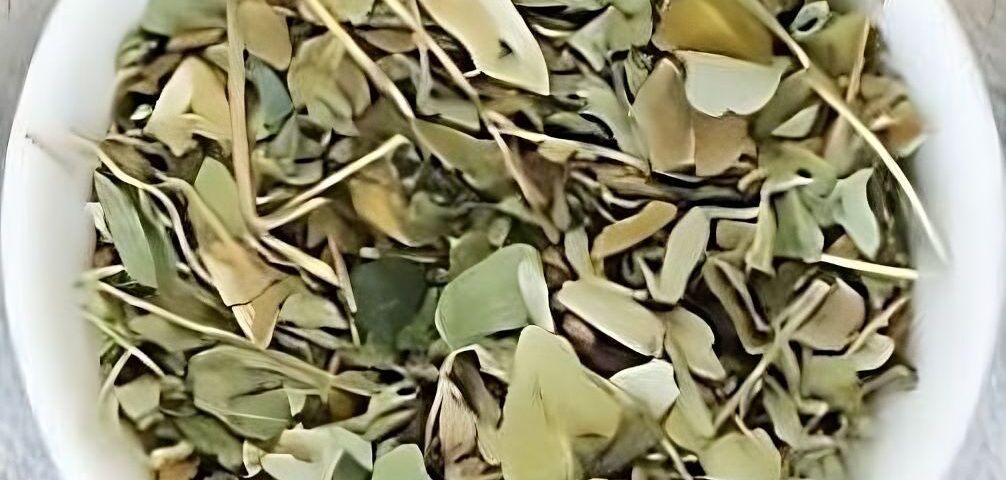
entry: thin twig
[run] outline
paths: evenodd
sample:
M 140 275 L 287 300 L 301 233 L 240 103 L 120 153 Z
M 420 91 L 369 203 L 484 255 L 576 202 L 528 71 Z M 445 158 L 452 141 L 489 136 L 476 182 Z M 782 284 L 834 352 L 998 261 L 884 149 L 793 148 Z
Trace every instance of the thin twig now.
M 238 23 L 237 13 L 239 0 L 227 0 L 226 6 L 227 20 L 228 59 L 227 85 L 231 127 L 232 159 L 238 191 L 240 210 L 247 224 L 254 227 L 257 217 L 257 212 L 255 204 L 255 190 L 253 184 L 253 178 L 246 113 L 246 82 L 244 52 L 245 46 Z
M 318 195 L 363 169 L 374 162 L 382 159 L 395 151 L 399 147 L 410 143 L 408 139 L 402 135 L 396 134 L 384 142 L 374 150 L 333 173 L 316 184 L 285 203 L 278 211 L 288 211 Z
M 846 269 L 856 271 L 861 273 L 880 276 L 897 279 L 913 281 L 918 280 L 920 274 L 914 269 L 887 266 L 828 254 L 822 254 L 820 258 L 820 262 Z
M 152 359 L 129 341 L 105 324 L 104 320 L 90 312 L 85 311 L 82 313 L 85 319 L 86 319 L 122 348 L 137 358 L 155 374 L 159 377 L 164 377 L 165 373 Z

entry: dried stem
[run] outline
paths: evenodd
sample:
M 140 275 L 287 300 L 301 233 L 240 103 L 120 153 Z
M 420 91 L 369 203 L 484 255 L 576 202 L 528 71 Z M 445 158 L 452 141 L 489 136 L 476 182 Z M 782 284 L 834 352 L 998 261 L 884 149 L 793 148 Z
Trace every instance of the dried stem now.
M 244 52 L 245 46 L 238 23 L 238 5 L 240 0 L 227 0 L 226 6 L 227 16 L 228 64 L 227 86 L 231 126 L 232 154 L 233 167 L 237 184 L 240 210 L 248 225 L 255 226 L 257 214 L 255 203 L 255 189 L 253 185 L 253 176 L 246 116 L 246 82 Z

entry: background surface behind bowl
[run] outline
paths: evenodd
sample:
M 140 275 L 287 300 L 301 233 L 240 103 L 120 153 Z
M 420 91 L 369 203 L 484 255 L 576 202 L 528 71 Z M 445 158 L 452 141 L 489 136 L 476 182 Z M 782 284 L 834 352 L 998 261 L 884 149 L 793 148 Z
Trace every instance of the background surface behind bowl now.
M 86 260 L 87 221 L 77 206 L 88 190 L 84 160 L 70 155 L 57 134 L 71 128 L 79 132 L 95 134 L 102 132 L 112 78 L 110 59 L 115 46 L 143 3 L 136 0 L 78 0 L 63 2 L 38 53 L 12 140 L 4 188 L 3 235 L 4 272 L 12 331 L 28 391 L 51 450 L 68 479 L 139 479 L 136 466 L 97 424 L 93 399 L 97 387 L 93 337 L 83 321 L 77 321 L 72 281 Z M 881 436 L 871 450 L 877 461 L 863 464 L 857 480 L 934 479 L 951 461 L 971 417 L 990 349 L 1000 289 L 1001 211 L 1001 176 L 986 100 L 959 36 L 941 0 L 890 0 L 886 25 L 899 69 L 909 76 L 933 122 L 934 138 L 921 162 L 938 166 L 925 175 L 925 188 L 955 252 L 955 265 L 949 276 L 922 284 L 924 312 L 916 343 L 923 374 L 919 392 L 897 400 L 881 413 Z M 46 155 L 26 134 L 60 150 L 56 157 Z

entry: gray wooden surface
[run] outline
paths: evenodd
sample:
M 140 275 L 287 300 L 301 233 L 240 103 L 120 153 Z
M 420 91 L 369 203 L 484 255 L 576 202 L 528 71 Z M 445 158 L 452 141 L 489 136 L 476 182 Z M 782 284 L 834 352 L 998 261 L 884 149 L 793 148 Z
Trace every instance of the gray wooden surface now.
M 0 296 L 0 480 L 58 480 L 37 434 L 31 412 L 21 389 L 17 371 L 13 361 Z M 4 156 L 13 111 L 34 46 L 46 15 L 55 0 L 0 0 L 0 162 Z M 1006 480 L 1006 328 L 1004 328 L 995 367 L 995 374 L 989 379 L 981 408 L 974 421 L 968 447 L 960 455 L 954 479 L 983 480 Z M 1006 0 L 950 0 L 955 4 L 981 63 L 991 91 L 998 124 L 1001 132 L 1006 132 Z M 68 480 L 99 480 L 95 479 L 63 479 Z

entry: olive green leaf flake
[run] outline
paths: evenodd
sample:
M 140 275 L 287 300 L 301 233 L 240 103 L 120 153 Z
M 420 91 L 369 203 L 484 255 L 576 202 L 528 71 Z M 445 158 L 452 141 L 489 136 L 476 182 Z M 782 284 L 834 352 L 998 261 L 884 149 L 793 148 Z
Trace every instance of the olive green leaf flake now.
M 352 270 L 350 276 L 357 303 L 356 325 L 367 342 L 386 347 L 393 347 L 398 333 L 408 325 L 423 302 L 427 288 L 424 269 L 420 265 L 404 259 L 389 257 L 362 264 Z
M 202 200 L 213 213 L 224 225 L 232 237 L 240 237 L 247 233 L 245 222 L 240 211 L 237 185 L 229 170 L 220 162 L 212 158 L 205 158 L 193 185 Z
M 794 189 L 783 194 L 774 201 L 777 221 L 777 232 L 775 238 L 775 254 L 780 257 L 799 259 L 808 262 L 816 262 L 820 257 L 824 244 L 824 236 L 816 220 L 801 198 L 799 192 Z
M 854 365 L 856 370 L 861 372 L 875 370 L 881 367 L 888 362 L 894 353 L 896 346 L 895 340 L 888 336 L 877 333 L 874 333 L 869 335 L 859 348 L 854 350 L 851 348 L 844 356 L 850 359 Z
M 576 82 L 570 95 L 582 100 L 583 105 L 578 111 L 582 116 L 598 118 L 610 129 L 615 140 L 621 150 L 632 155 L 640 155 L 642 151 L 638 129 L 630 114 L 625 102 L 619 97 L 611 86 L 603 79 L 590 73 L 586 73 L 582 75 L 572 75 Z M 560 82 L 554 82 L 552 95 L 557 95 L 561 86 Z
M 803 373 L 800 388 L 802 394 L 824 400 L 836 408 L 845 411 L 857 411 L 862 403 L 862 386 L 857 374 L 856 364 L 850 359 L 841 357 L 807 355 L 803 363 Z
M 335 303 L 325 297 L 306 291 L 293 293 L 285 299 L 279 312 L 279 321 L 291 324 L 301 328 L 313 329 L 322 328 L 330 328 L 342 330 L 349 328 L 349 323 Z
M 847 75 L 852 71 L 855 63 L 860 54 L 856 48 L 849 48 L 850 45 L 859 45 L 864 28 L 868 28 L 869 20 L 862 12 L 852 12 L 833 17 L 823 28 L 801 40 L 801 44 L 816 65 L 820 66 L 830 74 L 836 76 Z
M 762 398 L 765 409 L 773 423 L 774 432 L 785 443 L 795 448 L 800 448 L 804 444 L 806 435 L 803 430 L 803 426 L 796 403 L 782 387 L 772 377 L 766 377 L 766 388 L 763 389 Z
M 241 442 L 219 421 L 209 416 L 197 415 L 175 417 L 171 420 L 174 426 L 192 445 L 197 452 L 216 459 L 219 464 L 230 471 L 237 472 L 242 463 L 242 449 Z
M 651 168 L 655 171 L 662 172 L 672 171 L 694 163 L 696 150 L 696 134 L 691 121 L 691 110 L 685 95 L 685 88 L 681 73 L 671 60 L 665 59 L 659 61 L 651 74 L 639 89 L 632 107 L 632 111 L 644 136 L 648 149 Z
M 159 380 L 152 375 L 145 375 L 123 385 L 115 386 L 114 391 L 120 407 L 125 415 L 135 423 L 140 429 L 144 430 L 159 420 L 160 414 L 159 410 L 161 389 Z
M 289 391 L 325 398 L 334 381 L 328 373 L 279 352 L 262 352 L 229 346 L 219 346 L 195 355 L 190 359 L 187 380 L 191 387 L 195 406 L 225 423 L 234 432 L 251 439 L 267 440 L 279 434 L 291 426 L 292 418 Z
M 582 437 L 609 439 L 616 433 L 621 413 L 620 405 L 593 379 L 588 371 L 581 366 L 573 349 L 563 338 L 553 335 L 536 326 L 529 326 L 522 331 L 515 355 L 512 378 L 503 407 L 503 419 L 500 429 L 500 451 L 504 477 L 513 480 L 543 478 L 573 480 L 582 476 L 583 472 L 574 453 L 575 441 Z
M 256 135 L 260 139 L 276 133 L 285 125 L 287 119 L 293 111 L 294 107 L 284 81 L 273 69 L 257 58 L 253 57 L 248 59 L 247 72 L 248 79 L 254 85 L 257 96 L 257 115 L 262 119 L 263 125 L 266 130 L 265 134 Z
M 781 457 L 779 452 L 774 446 L 770 437 L 764 430 L 758 429 L 745 433 L 731 432 L 717 439 L 698 456 L 703 468 L 710 477 L 725 480 L 775 480 L 780 478 L 782 474 Z
M 522 17 L 510 0 L 420 0 L 421 4 L 437 23 L 464 45 L 477 69 L 488 76 L 541 95 L 549 95 L 548 70 L 541 48 Z
M 174 155 L 181 156 L 196 145 L 194 134 L 218 141 L 230 140 L 230 111 L 223 81 L 211 67 L 197 57 L 187 57 L 179 66 L 162 90 L 144 129 L 147 133 L 164 143 Z
M 142 28 L 150 32 L 162 35 L 169 36 L 189 31 L 213 28 L 224 28 L 226 24 L 226 0 L 151 0 L 147 5 L 140 22 Z
M 478 139 L 453 128 L 431 122 L 417 120 L 415 127 L 417 136 L 421 139 L 421 143 L 431 149 L 432 153 L 451 169 L 456 169 L 463 173 L 471 185 L 475 188 L 501 198 L 506 196 L 514 191 L 514 184 L 506 165 L 501 151 L 494 141 Z
M 557 301 L 595 328 L 616 341 L 641 354 L 655 357 L 660 355 L 663 350 L 664 326 L 656 315 L 637 302 L 628 294 L 598 279 L 586 279 L 566 282 L 556 296 Z
M 603 69 L 608 60 L 613 54 L 646 45 L 649 41 L 653 30 L 652 5 L 649 0 L 608 0 L 609 6 L 568 38 L 569 45 L 583 55 L 593 69 L 599 71 Z
M 259 460 L 262 470 L 277 480 L 327 480 L 335 478 L 350 480 L 369 480 L 373 466 L 372 445 L 358 436 L 338 426 L 326 425 L 311 429 L 294 429 L 283 431 L 275 447 L 263 454 Z
M 306 107 L 310 118 L 314 121 L 331 129 L 342 135 L 357 135 L 357 131 L 353 119 L 364 111 L 372 102 L 369 84 L 367 78 L 357 65 L 349 58 L 344 45 L 333 34 L 325 34 L 304 41 L 299 47 L 291 62 L 287 76 L 290 94 L 296 108 Z
M 128 274 L 135 280 L 144 285 L 156 288 L 158 284 L 153 251 L 141 222 L 140 214 L 128 192 L 100 173 L 95 172 L 94 177 L 95 192 L 103 208 L 105 219 L 120 256 Z
M 729 112 L 744 115 L 752 114 L 758 111 L 772 99 L 779 85 L 782 75 L 787 69 L 790 63 L 788 59 L 777 57 L 771 64 L 766 65 L 709 53 L 690 51 L 677 51 L 676 55 L 684 63 L 686 72 L 685 89 L 687 97 L 691 105 L 700 112 L 717 118 Z
M 239 5 L 237 12 L 237 21 L 248 51 L 274 68 L 284 70 L 288 67 L 292 56 L 292 47 L 290 39 L 290 34 L 285 18 L 279 14 L 264 0 L 243 0 Z
M 646 407 L 647 411 L 656 419 L 662 419 L 669 411 L 679 394 L 679 390 L 674 380 L 674 369 L 668 361 L 654 359 L 645 364 L 620 371 L 613 375 L 610 380 L 615 385 Z
M 692 373 L 704 379 L 715 381 L 723 381 L 726 377 L 726 372 L 713 348 L 715 337 L 711 328 L 702 318 L 683 307 L 678 306 L 662 316 L 666 320 L 667 340 L 677 345 L 683 360 Z
M 677 216 L 677 209 L 673 204 L 659 201 L 653 201 L 646 204 L 637 214 L 606 226 L 594 239 L 590 257 L 600 260 L 629 249 L 651 237 L 672 221 Z
M 430 476 L 426 471 L 423 455 L 417 445 L 408 444 L 399 446 L 378 458 L 374 464 L 372 480 L 430 480 Z
M 814 105 L 817 99 L 806 80 L 808 72 L 801 70 L 786 76 L 780 83 L 772 99 L 757 113 L 753 126 L 753 134 L 758 138 L 767 138 L 782 125 L 788 122 L 801 112 Z
M 821 108 L 821 104 L 812 104 L 796 113 L 791 117 L 772 130 L 772 135 L 783 138 L 800 139 L 809 135 L 817 121 Z
M 451 240 L 449 277 L 454 280 L 462 273 L 480 262 L 490 255 L 493 251 L 493 246 L 485 232 L 477 230 L 473 230 L 467 232 L 457 239 Z
M 153 343 L 167 351 L 172 353 L 192 350 L 212 345 L 214 341 L 190 330 L 178 326 L 156 315 L 149 314 L 137 316 L 129 320 L 128 325 L 130 330 L 138 335 L 142 340 Z
M 838 181 L 831 195 L 831 215 L 834 222 L 842 226 L 861 252 L 870 259 L 877 255 L 882 240 L 878 222 L 869 202 L 867 185 L 873 173 L 873 169 L 863 169 L 846 178 Z
M 710 220 L 701 208 L 693 208 L 687 212 L 675 226 L 668 237 L 663 264 L 660 271 L 656 287 L 651 293 L 655 300 L 665 303 L 675 304 L 683 297 L 694 269 L 700 262 L 705 254 L 711 234 Z
M 532 323 L 550 331 L 554 330 L 554 325 L 548 305 L 548 295 L 539 252 L 529 245 L 516 244 L 498 250 L 482 261 L 462 273 L 448 284 L 441 295 L 436 314 L 436 326 L 442 338 L 453 350 L 465 346 L 494 333 L 522 328 Z
M 727 56 L 743 60 L 767 64 L 772 62 L 773 40 L 768 30 L 738 2 L 731 0 L 682 0 L 674 2 L 668 2 L 665 10 L 661 12 L 661 20 L 653 37 L 653 42 L 657 47 L 667 51 L 692 50 Z

